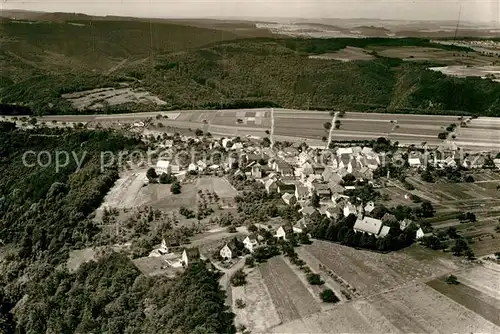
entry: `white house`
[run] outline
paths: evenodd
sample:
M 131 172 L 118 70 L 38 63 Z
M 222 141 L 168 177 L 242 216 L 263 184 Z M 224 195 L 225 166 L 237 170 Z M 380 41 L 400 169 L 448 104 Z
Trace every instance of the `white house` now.
M 364 209 L 365 213 L 370 213 L 375 209 L 375 205 L 373 201 L 369 201 L 365 206 Z
M 345 217 L 349 216 L 351 214 L 357 215 L 357 211 L 356 206 L 355 206 L 349 202 L 348 202 L 343 209 L 343 213 Z
M 192 163 L 190 163 L 188 167 L 188 171 L 197 171 L 198 168 L 196 164 Z
M 408 160 L 410 167 L 419 168 L 421 167 L 421 162 L 420 158 L 416 157 L 410 157 Z
M 416 239 L 419 240 L 417 239 L 422 239 L 425 235 L 424 230 L 423 232 L 422 228 L 419 228 L 416 233 Z
M 159 175 L 164 174 L 162 173 L 168 174 L 172 173 L 172 167 L 170 163 L 170 161 L 160 160 L 156 163 L 155 172 Z
M 198 160 L 196 164 L 197 164 L 198 168 L 199 171 L 203 171 L 207 168 L 207 164 L 203 161 L 202 160 Z
M 337 156 L 342 156 L 340 155 L 346 154 L 350 155 L 353 154 L 353 150 L 352 147 L 349 147 L 345 148 L 338 148 L 336 154 L 337 152 Z
M 226 243 L 224 247 L 221 248 L 220 252 L 220 256 L 224 259 L 229 260 L 236 256 L 236 248 L 234 244 L 232 243 Z
M 244 247 L 251 253 L 253 252 L 254 248 L 258 246 L 258 237 L 254 234 L 252 234 L 248 236 L 243 240 Z
M 380 232 L 383 225 L 382 221 L 381 220 L 368 217 L 361 218 L 363 219 L 358 218 L 354 226 L 354 231 L 359 232 L 368 233 L 368 234 L 377 236 Z
M 309 189 L 308 188 L 303 186 L 298 185 L 297 184 L 295 193 L 295 197 L 298 201 L 302 201 L 305 200 L 309 197 L 310 193 Z

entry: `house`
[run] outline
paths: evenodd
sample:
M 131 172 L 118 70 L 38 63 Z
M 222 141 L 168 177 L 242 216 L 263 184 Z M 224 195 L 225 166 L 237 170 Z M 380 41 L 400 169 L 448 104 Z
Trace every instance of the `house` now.
M 167 174 L 171 174 L 172 172 L 172 167 L 170 163 L 170 161 L 160 160 L 159 160 L 156 165 L 155 170 L 156 174 L 159 175 L 163 174 L 163 173 Z
M 399 223 L 400 227 L 400 229 L 404 231 L 407 228 L 412 224 L 412 221 L 408 219 L 405 219 L 403 220 Z
M 299 154 L 298 158 L 300 166 L 301 165 L 302 165 L 307 162 L 309 161 L 310 157 L 308 153 L 304 151 L 303 151 Z
M 497 169 L 500 169 L 500 158 L 495 158 L 497 159 L 493 159 L 493 163 L 494 163 Z
M 259 243 L 258 238 L 255 234 L 250 234 L 243 240 L 243 244 L 246 249 L 251 253 L 253 253 L 254 248 L 257 247 Z
M 298 211 L 301 213 L 305 216 L 309 216 L 313 214 L 317 210 L 314 207 L 310 206 L 304 206 Z
M 368 167 L 364 166 L 366 167 L 362 167 L 359 171 L 358 170 L 355 176 L 357 176 L 360 178 L 367 180 L 373 180 L 373 170 Z
M 410 167 L 416 168 L 420 168 L 422 165 L 422 163 L 419 157 L 411 157 L 407 159 Z
M 353 157 L 349 154 L 341 154 L 339 157 L 339 165 L 338 163 L 339 169 L 344 169 L 349 173 L 353 172 L 351 171 L 349 171 L 349 165 L 352 158 Z
M 349 202 L 344 206 L 343 211 L 343 213 L 345 217 L 349 216 L 350 214 L 357 215 L 357 211 L 356 206 Z
M 188 171 L 197 171 L 198 168 L 196 164 L 192 163 L 190 163 L 188 167 Z
M 307 199 L 309 197 L 310 193 L 308 188 L 303 186 L 298 185 L 297 187 L 296 185 L 295 198 L 299 201 L 303 201 Z
M 169 253 L 169 250 L 164 239 L 163 239 L 161 243 L 160 247 L 152 251 L 149 255 L 149 257 L 158 257 L 166 255 Z
M 243 143 L 239 142 L 235 143 L 234 143 L 230 149 L 233 150 L 242 150 L 244 148 Z
M 334 207 L 329 207 L 325 210 L 324 214 L 329 218 L 333 218 L 337 216 L 340 212 L 339 212 L 338 208 Z
M 185 248 L 182 253 L 181 260 L 182 266 L 186 267 L 190 265 L 192 263 L 198 262 L 200 258 L 199 248 Z
M 382 229 L 381 229 L 379 234 L 378 235 L 379 238 L 382 238 L 386 236 L 386 234 L 387 236 L 390 230 L 390 227 L 388 226 L 382 226 Z
M 280 181 L 278 182 L 277 183 L 277 192 L 281 194 L 284 193 L 295 194 L 296 187 L 295 184 L 291 183 L 285 183 Z
M 222 141 L 222 145 L 225 149 L 228 148 L 228 144 L 229 146 L 231 142 L 232 143 L 231 139 L 227 138 L 223 138 Z
M 306 223 L 306 219 L 304 218 L 302 218 L 296 222 L 293 227 L 293 232 L 299 234 L 305 231 L 306 231 L 307 227 Z
M 232 241 L 227 243 L 226 243 L 224 247 L 222 247 L 219 253 L 220 253 L 221 258 L 226 259 L 224 260 L 229 260 L 236 256 L 237 254 L 237 248 L 236 244 Z
M 292 176 L 294 175 L 294 171 L 291 165 L 284 161 L 280 160 L 276 161 L 274 161 L 273 164 L 272 168 L 277 172 L 278 172 L 282 175 L 288 176 Z
M 386 223 L 397 222 L 397 218 L 394 215 L 387 213 L 381 218 L 383 219 L 381 219 L 383 223 Z
M 338 148 L 337 151 L 337 155 L 340 156 L 345 154 L 346 155 L 352 155 L 354 153 L 352 147 L 349 147 L 345 148 Z
M 293 201 L 295 198 L 296 197 L 292 194 L 288 193 L 284 193 L 282 197 L 283 200 L 287 205 L 291 205 L 289 204 L 294 202 Z
M 305 178 L 306 177 L 312 174 L 314 174 L 314 170 L 312 164 L 308 162 L 306 162 L 302 164 L 300 170 L 300 175 Z
M 317 163 L 315 163 L 311 165 L 313 169 L 313 173 L 311 174 L 318 175 L 322 176 L 322 175 L 325 170 L 326 169 L 324 165 Z
M 361 219 L 358 217 L 353 229 L 357 232 L 368 233 L 368 234 L 377 236 L 380 232 L 383 225 L 382 221 L 380 220 L 368 217 L 365 217 Z
M 327 166 L 322 174 L 322 177 L 325 182 L 328 182 L 339 183 L 342 179 L 336 172 L 334 167 L 332 167 L 328 166 L 328 168 Z
M 329 184 L 330 191 L 333 195 L 335 193 L 342 194 L 345 190 L 345 188 L 339 184 L 337 183 L 335 183 L 329 182 L 328 186 Z
M 262 165 L 258 163 L 255 163 L 251 168 L 251 173 L 252 177 L 257 178 L 262 178 Z
M 365 206 L 364 209 L 365 213 L 370 213 L 375 209 L 375 205 L 373 201 L 369 201 Z
M 422 239 L 425 235 L 425 234 L 422 228 L 419 228 L 416 233 L 416 237 L 417 241 L 418 239 Z
M 264 185 L 265 185 L 265 188 L 268 193 L 275 192 L 277 191 L 278 187 L 276 181 L 274 179 L 270 179 L 266 181 Z
M 321 199 L 328 198 L 332 197 L 331 196 L 330 188 L 328 184 L 320 183 L 314 183 L 313 186 L 314 191 L 315 191 L 320 198 Z
M 293 229 L 291 225 L 287 224 L 286 225 L 282 225 L 276 230 L 275 237 L 279 239 L 280 240 L 287 240 L 287 237 L 290 237 L 293 233 Z
M 197 163 L 196 162 L 199 171 L 203 171 L 207 168 L 207 164 L 203 161 L 202 160 L 198 160 Z

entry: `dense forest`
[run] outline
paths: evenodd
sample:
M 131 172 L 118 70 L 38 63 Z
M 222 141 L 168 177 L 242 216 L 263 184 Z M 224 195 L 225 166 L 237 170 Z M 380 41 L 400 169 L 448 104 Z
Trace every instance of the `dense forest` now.
M 438 48 L 456 52 L 471 52 L 468 48 L 437 44 L 423 38 L 355 38 L 313 39 L 272 37 L 262 38 L 251 38 L 226 31 L 172 24 L 156 23 L 150 26 L 140 22 L 101 21 L 91 22 L 21 24 L 7 21 L 0 23 L 0 31 L 10 37 L 0 51 L 0 65 L 3 69 L 0 83 L 0 103 L 22 105 L 39 114 L 54 113 L 75 113 L 73 106 L 61 94 L 103 87 L 125 86 L 144 89 L 156 95 L 167 103 L 162 109 L 278 107 L 304 109 L 326 109 L 341 108 L 354 111 L 398 112 L 405 113 L 500 115 L 500 85 L 489 79 L 451 77 L 426 69 L 440 63 L 420 62 L 405 62 L 400 59 L 382 57 L 377 53 L 379 49 L 405 46 Z M 310 58 L 311 55 L 335 52 L 348 46 L 363 48 L 375 58 L 369 61 L 356 61 L 346 62 Z M 141 102 L 125 103 L 121 105 L 107 106 L 97 112 L 149 111 L 156 107 Z
M 178 332 L 202 333 L 213 332 L 222 333 L 234 331 L 232 316 L 224 307 L 224 293 L 219 290 L 216 273 L 211 272 L 202 264 L 192 266 L 182 275 L 172 280 L 143 277 L 126 256 L 112 253 L 96 262 L 85 263 L 74 273 L 69 273 L 65 267 L 69 251 L 94 245 L 99 228 L 92 219 L 92 214 L 118 177 L 117 166 L 101 169 L 101 151 L 117 152 L 126 149 L 141 149 L 140 141 L 111 132 L 62 129 L 48 129 L 20 130 L 12 123 L 0 122 L 0 246 L 0 332 L 11 333 L 92 333 L 167 333 Z M 55 153 L 59 151 L 69 152 L 71 159 L 67 165 L 56 171 Z M 43 166 L 36 163 L 36 154 L 43 151 L 51 155 L 52 162 L 48 164 L 48 154 L 41 159 Z M 24 156 L 29 150 L 35 153 Z

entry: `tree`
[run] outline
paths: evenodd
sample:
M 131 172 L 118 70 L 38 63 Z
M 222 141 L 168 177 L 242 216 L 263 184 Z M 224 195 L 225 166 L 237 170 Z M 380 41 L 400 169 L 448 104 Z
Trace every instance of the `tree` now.
M 323 302 L 331 303 L 335 303 L 339 301 L 338 297 L 335 294 L 331 289 L 324 289 L 320 294 L 320 298 L 321 298 Z
M 332 126 L 331 122 L 325 122 L 323 125 L 326 130 L 330 130 L 331 126 Z
M 435 216 L 434 215 L 434 209 L 431 203 L 427 201 L 426 201 L 421 204 L 421 210 L 422 208 L 421 214 L 422 212 L 422 217 L 426 218 Z
M 314 285 L 323 285 L 324 283 L 324 282 L 321 278 L 319 274 L 310 273 L 307 275 L 307 279 L 309 283 L 309 284 Z
M 470 183 L 471 183 L 475 182 L 474 178 L 470 175 L 469 175 L 465 178 L 465 182 Z
M 255 258 L 253 256 L 249 256 L 245 258 L 245 265 L 249 266 L 250 267 L 254 267 L 255 263 Z
M 159 182 L 162 184 L 170 184 L 176 181 L 177 179 L 169 173 L 170 174 L 162 173 L 159 178 Z
M 171 190 L 172 194 L 180 194 L 181 192 L 181 184 L 177 181 L 176 181 L 171 184 Z
M 442 132 L 438 134 L 438 138 L 442 140 L 443 140 L 447 139 L 448 135 L 448 132 Z
M 233 286 L 237 287 L 238 286 L 242 286 L 246 284 L 246 275 L 243 271 L 242 269 L 238 269 L 231 278 L 230 281 L 232 285 Z
M 146 175 L 148 179 L 148 180 L 152 180 L 157 178 L 158 176 L 154 168 L 152 167 L 151 167 L 147 170 Z
M 460 238 L 458 238 L 455 240 L 455 244 L 451 249 L 454 255 L 459 256 L 469 248 L 467 243 L 464 239 Z
M 204 134 L 203 130 L 199 129 L 196 129 L 195 131 L 195 135 L 198 136 L 203 136 L 203 132 Z

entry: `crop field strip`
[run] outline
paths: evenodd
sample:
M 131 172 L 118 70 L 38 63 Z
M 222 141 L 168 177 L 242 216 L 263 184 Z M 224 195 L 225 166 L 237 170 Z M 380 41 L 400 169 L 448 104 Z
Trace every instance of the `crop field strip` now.
M 444 278 L 429 281 L 427 285 L 470 310 L 474 312 L 498 326 L 500 326 L 500 300 L 493 298 L 487 294 L 486 294 L 481 291 L 461 282 L 456 285 L 446 283 Z
M 408 284 L 414 281 L 430 278 L 438 274 L 447 272 L 456 267 L 451 263 L 434 260 L 417 260 L 406 254 L 402 253 L 381 254 L 367 251 L 362 251 L 339 245 L 323 241 L 316 240 L 313 244 L 305 246 L 304 250 L 317 259 L 325 266 L 334 272 L 357 289 L 361 295 L 369 295 L 378 293 L 403 284 Z
M 286 263 L 279 257 L 275 257 L 260 265 L 259 268 L 265 281 L 273 300 L 279 315 L 283 322 L 288 322 L 295 319 L 301 318 L 314 313 L 320 312 L 321 308 L 301 281 Z

